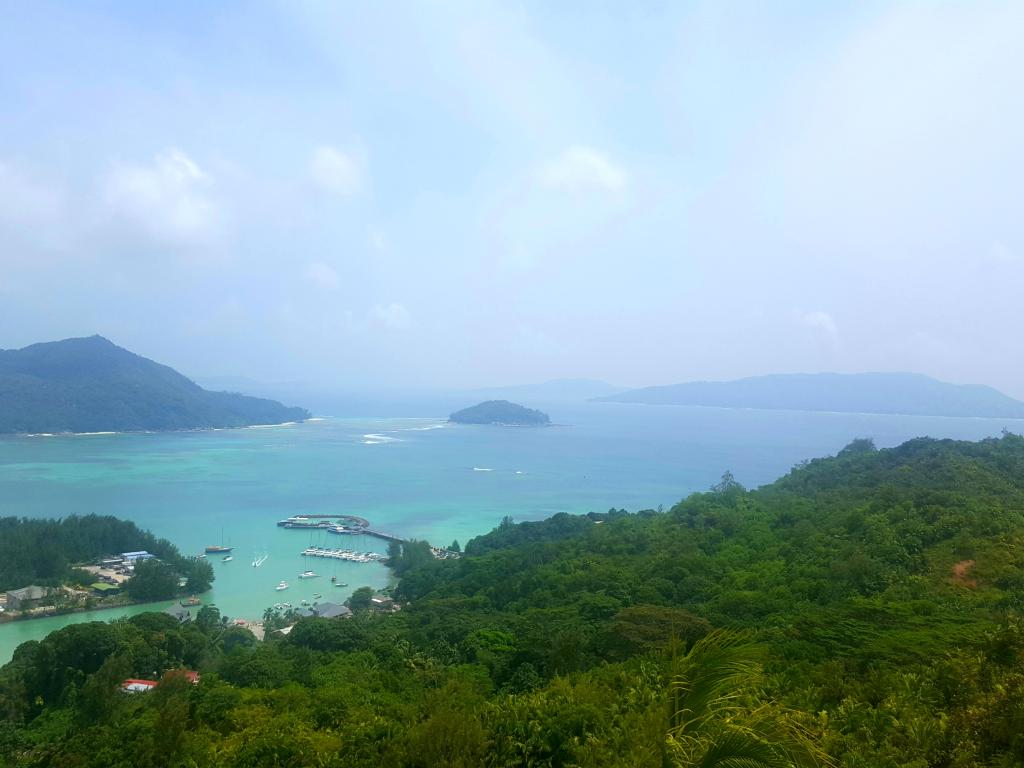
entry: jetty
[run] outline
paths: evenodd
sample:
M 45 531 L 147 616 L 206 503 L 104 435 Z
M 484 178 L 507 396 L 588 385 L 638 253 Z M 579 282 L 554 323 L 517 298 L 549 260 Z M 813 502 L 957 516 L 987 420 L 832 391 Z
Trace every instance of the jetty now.
M 368 520 L 359 516 L 344 514 L 296 514 L 284 520 L 278 521 L 277 526 L 287 528 L 320 528 L 341 527 L 357 532 L 361 529 L 369 528 L 370 524 Z
M 297 514 L 276 523 L 280 527 L 295 529 L 314 529 L 323 530 L 330 534 L 346 536 L 361 535 L 372 536 L 390 543 L 407 544 L 411 540 L 396 534 L 371 528 L 368 520 L 359 516 L 343 514 Z M 310 546 L 302 553 L 308 556 L 332 558 L 359 562 L 382 561 L 387 559 L 386 555 L 373 552 L 358 552 L 354 550 L 315 546 Z M 451 559 L 458 558 L 460 553 L 443 548 L 430 546 L 433 556 L 438 559 Z

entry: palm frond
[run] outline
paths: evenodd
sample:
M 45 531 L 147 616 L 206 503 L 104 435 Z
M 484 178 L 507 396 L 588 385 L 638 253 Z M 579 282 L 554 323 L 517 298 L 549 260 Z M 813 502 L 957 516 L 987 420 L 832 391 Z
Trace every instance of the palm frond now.
M 672 731 L 698 730 L 709 721 L 725 716 L 741 697 L 748 694 L 759 683 L 764 652 L 762 647 L 752 642 L 749 633 L 726 630 L 715 630 L 697 642 L 689 652 L 677 664 L 670 686 L 670 722 Z

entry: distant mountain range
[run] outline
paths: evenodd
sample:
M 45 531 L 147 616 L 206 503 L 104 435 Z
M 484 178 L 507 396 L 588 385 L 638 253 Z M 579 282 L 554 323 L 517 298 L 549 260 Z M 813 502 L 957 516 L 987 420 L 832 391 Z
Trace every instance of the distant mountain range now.
M 626 387 L 619 387 L 600 380 L 577 378 L 573 379 L 555 379 L 540 383 L 493 387 L 470 390 L 468 394 L 489 399 L 531 400 L 542 402 L 559 402 L 582 401 L 606 397 L 625 391 Z
M 1024 419 L 1024 404 L 988 386 L 950 384 L 920 374 L 898 373 L 876 373 L 846 374 L 823 373 L 771 375 L 719 382 L 704 381 L 636 389 L 595 399 L 605 402 L 635 403 L 654 405 L 679 405 L 810 411 L 859 412 L 866 413 Z
M 132 353 L 99 336 L 30 345 L 20 350 L 0 350 L 0 433 L 39 433 L 178 430 L 243 426 L 301 421 L 311 415 L 303 408 L 287 407 L 278 402 L 234 393 L 207 391 L 171 368 Z

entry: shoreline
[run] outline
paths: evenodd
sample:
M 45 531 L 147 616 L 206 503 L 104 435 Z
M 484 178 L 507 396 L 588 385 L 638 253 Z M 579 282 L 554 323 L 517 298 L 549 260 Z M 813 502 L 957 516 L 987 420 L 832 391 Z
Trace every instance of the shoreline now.
M 16 623 L 48 618 L 71 615 L 82 613 L 107 611 L 140 606 L 152 605 L 156 606 L 170 601 L 175 605 L 180 605 L 181 597 L 167 600 L 145 601 L 128 600 L 111 605 L 78 606 L 73 608 L 59 609 L 27 615 L 21 614 L 14 616 L 6 611 L 0 615 L 0 626 Z M 205 603 L 195 606 L 180 606 L 188 608 L 201 608 Z M 156 612 L 162 612 L 163 608 Z
M 167 434 L 182 434 L 249 429 L 259 429 L 301 425 L 307 423 L 324 421 L 328 417 L 313 417 L 299 421 L 292 421 L 270 424 L 256 424 L 222 427 L 203 427 L 184 429 L 146 430 L 104 431 L 78 432 L 60 432 L 52 433 L 40 432 L 36 433 L 16 432 L 0 434 L 0 438 L 80 437 L 91 436 L 140 435 Z

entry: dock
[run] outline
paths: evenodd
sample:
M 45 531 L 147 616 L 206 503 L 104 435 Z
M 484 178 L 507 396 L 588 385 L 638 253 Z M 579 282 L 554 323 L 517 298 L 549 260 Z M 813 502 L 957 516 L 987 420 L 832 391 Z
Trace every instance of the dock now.
M 352 562 L 363 563 L 380 561 L 386 559 L 386 555 L 374 552 L 358 552 L 353 550 L 341 549 L 333 549 L 321 547 L 308 547 L 302 553 L 303 556 L 309 556 L 322 558 L 342 560 Z

